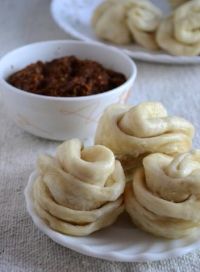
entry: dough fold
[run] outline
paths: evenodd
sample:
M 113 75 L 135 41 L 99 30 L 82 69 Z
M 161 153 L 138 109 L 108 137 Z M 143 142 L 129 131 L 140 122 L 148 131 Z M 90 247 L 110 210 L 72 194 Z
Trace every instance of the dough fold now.
M 160 21 L 161 15 L 161 11 L 148 0 L 107 0 L 102 3 L 98 6 L 94 12 L 92 19 L 92 25 L 98 37 L 117 44 L 126 44 L 130 43 L 134 40 L 141 45 L 146 48 L 154 50 L 158 48 L 155 38 L 155 32 L 158 27 Z
M 200 220 L 200 150 L 196 150 L 189 153 L 178 154 L 178 155 L 174 157 L 159 153 L 151 154 L 144 158 L 143 163 L 143 167 L 134 172 L 133 181 L 128 184 L 125 191 L 125 207 L 132 220 L 137 226 L 146 231 L 155 235 L 173 239 L 177 239 L 184 236 L 195 234 L 199 230 Z
M 196 56 L 200 54 L 200 0 L 193 0 L 187 2 L 179 7 L 174 11 L 172 15 L 162 20 L 157 30 L 156 36 L 156 40 L 160 47 L 168 52 L 173 55 L 182 56 Z
M 78 236 L 86 235 L 112 224 L 123 211 L 124 207 L 122 193 L 123 195 L 125 184 L 125 176 L 121 165 L 119 161 L 115 160 L 114 154 L 107 148 L 103 146 L 97 145 L 89 147 L 84 147 L 78 138 L 62 143 L 57 149 L 56 156 L 43 155 L 38 158 L 37 167 L 38 165 L 38 177 L 33 186 L 33 196 L 35 208 L 40 217 L 46 220 L 53 229 L 66 234 Z
M 129 172 L 128 179 L 130 178 L 131 170 L 135 168 L 147 154 L 159 152 L 172 155 L 179 153 L 186 152 L 191 148 L 194 131 L 193 125 L 189 122 L 182 118 L 168 115 L 166 110 L 161 103 L 155 102 L 145 102 L 133 107 L 119 104 L 109 106 L 105 111 L 100 119 L 96 133 L 95 142 L 106 146 L 111 149 L 120 161 L 121 161 L 126 173 Z
M 174 35 L 177 40 L 185 44 L 196 44 L 196 43 L 200 44 L 200 0 L 192 0 L 183 5 L 182 5 L 178 8 L 176 10 L 174 14 Z
M 133 1 L 135 2 L 132 6 L 127 13 L 127 24 L 136 42 L 141 45 L 145 48 L 152 50 L 156 50 L 158 49 L 158 45 L 155 39 L 155 33 L 159 25 L 161 18 L 162 13 L 161 12 L 157 7 L 153 5 L 150 1 L 143 0 L 141 1 Z

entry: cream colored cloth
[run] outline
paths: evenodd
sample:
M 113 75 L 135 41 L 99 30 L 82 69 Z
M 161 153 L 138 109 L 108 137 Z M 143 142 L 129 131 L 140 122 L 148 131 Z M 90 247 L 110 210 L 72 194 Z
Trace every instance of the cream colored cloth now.
M 40 156 L 38 160 L 38 177 L 33 186 L 33 196 L 35 208 L 39 216 L 47 221 L 51 228 L 63 233 L 71 235 L 80 236 L 88 235 L 95 231 L 110 225 L 115 221 L 124 208 L 122 195 L 124 191 L 125 183 L 125 178 L 123 170 L 119 161 L 115 161 L 113 153 L 106 147 L 98 145 L 85 148 L 82 145 L 80 140 L 76 139 L 72 139 L 61 144 L 57 149 L 57 153 L 55 158 L 47 155 Z
M 117 104 L 109 106 L 105 111 L 100 120 L 97 128 L 95 140 L 96 144 L 102 144 L 108 147 L 118 156 L 130 155 L 137 158 L 140 155 L 145 153 L 162 152 L 168 154 L 174 154 L 186 151 L 190 149 L 194 132 L 194 128 L 191 123 L 182 118 L 168 115 L 166 110 L 162 104 L 157 102 L 144 102 L 134 107 Z
M 146 231 L 158 236 L 175 239 L 188 235 L 193 235 L 200 230 L 200 149 L 189 153 L 178 154 L 175 158 L 159 153 L 152 154 L 144 158 L 143 163 L 143 168 L 137 170 L 133 177 L 133 181 L 128 184 L 125 194 L 125 203 L 126 209 L 135 224 Z
M 189 45 L 198 43 L 199 45 L 200 43 L 200 0 L 192 0 L 176 9 L 174 13 L 174 35 L 178 41 L 182 42 Z

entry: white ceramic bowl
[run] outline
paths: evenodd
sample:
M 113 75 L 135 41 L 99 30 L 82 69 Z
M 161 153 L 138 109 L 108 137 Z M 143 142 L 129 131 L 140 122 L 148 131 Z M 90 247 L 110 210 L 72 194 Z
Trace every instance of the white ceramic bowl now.
M 97 124 L 99 118 L 104 109 L 110 104 L 121 102 L 125 102 L 129 92 L 132 88 L 136 75 L 136 67 L 133 61 L 121 51 L 114 48 L 89 42 L 71 41 L 45 41 L 24 46 L 5 55 L 0 61 L 0 89 L 2 93 L 3 99 L 9 115 L 15 123 L 26 131 L 38 136 L 49 139 L 58 140 L 63 140 L 77 137 L 83 140 L 83 141 L 93 137 Z M 26 66 L 39 60 L 47 61 L 67 55 L 74 55 L 81 59 L 86 59 L 93 60 L 100 63 L 106 67 L 122 73 L 127 77 L 127 81 L 119 87 L 104 93 L 82 97 L 54 97 L 32 94 L 18 89 L 10 85 L 6 80 L 10 75 Z

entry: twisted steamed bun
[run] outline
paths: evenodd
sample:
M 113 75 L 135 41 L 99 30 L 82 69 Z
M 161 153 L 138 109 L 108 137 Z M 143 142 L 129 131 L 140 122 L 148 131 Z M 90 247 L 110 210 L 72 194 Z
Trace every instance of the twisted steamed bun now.
M 132 40 L 131 33 L 127 26 L 126 21 L 126 17 L 127 1 L 109 0 L 102 2 L 96 9 L 93 15 L 92 20 L 92 25 L 94 29 L 96 34 L 98 37 L 111 42 L 118 44 L 126 44 L 131 43 Z
M 159 152 L 172 155 L 179 153 L 188 151 L 191 147 L 192 143 L 192 138 L 194 133 L 194 129 L 191 123 L 180 117 L 168 116 L 167 112 L 161 103 L 155 102 L 147 102 L 137 105 L 139 106 L 132 107 L 125 105 L 113 105 L 107 108 L 100 120 L 96 133 L 96 137 L 95 142 L 106 146 L 111 149 L 114 153 L 122 162 L 125 168 L 129 172 L 128 177 L 137 164 L 140 163 L 144 156 L 150 153 Z
M 148 0 L 107 0 L 102 3 L 98 6 L 94 12 L 92 19 L 92 25 L 94 29 L 97 36 L 108 41 L 118 44 L 127 44 L 134 40 L 146 48 L 151 49 L 156 49 L 158 48 L 157 44 L 155 40 L 155 32 L 158 27 L 160 21 L 161 15 L 161 11 Z
M 108 147 L 117 155 L 132 155 L 136 157 L 141 154 L 147 152 L 151 153 L 159 151 L 168 154 L 173 154 L 190 150 L 192 138 L 194 133 L 194 129 L 191 123 L 180 117 L 168 116 L 167 112 L 161 103 L 155 102 L 145 102 L 133 107 L 117 104 L 108 107 L 101 118 L 96 133 L 96 144 L 102 144 Z
M 160 47 L 173 55 L 195 56 L 200 54 L 200 0 L 192 0 L 182 5 L 176 9 L 172 15 L 166 18 L 161 22 L 156 35 L 156 40 Z
M 137 170 L 134 175 L 133 181 L 128 184 L 125 193 L 125 203 L 126 209 L 134 223 L 140 228 L 152 234 L 168 238 L 176 239 L 186 235 L 195 234 L 199 228 L 200 222 L 200 151 L 196 150 L 189 153 L 178 154 L 175 158 L 159 153 L 151 154 L 144 158 L 143 163 L 143 167 Z
M 152 50 L 154 50 L 158 49 L 158 45 L 155 39 L 155 33 L 159 25 L 161 19 L 161 15 L 162 15 L 161 11 L 149 1 L 144 0 L 140 1 L 135 0 L 132 4 L 132 5 L 128 11 L 127 14 L 127 24 L 133 36 L 137 43 L 141 45 L 145 48 Z
M 97 230 L 110 225 L 115 221 L 124 208 L 122 195 L 124 190 L 125 182 L 124 172 L 119 161 L 115 161 L 113 153 L 106 147 L 98 145 L 90 147 L 84 148 L 78 138 L 65 142 L 58 147 L 56 157 L 44 155 L 38 159 L 38 167 L 39 175 L 34 185 L 33 189 L 34 205 L 39 216 L 46 220 L 53 229 L 66 234 L 80 236 L 89 234 Z

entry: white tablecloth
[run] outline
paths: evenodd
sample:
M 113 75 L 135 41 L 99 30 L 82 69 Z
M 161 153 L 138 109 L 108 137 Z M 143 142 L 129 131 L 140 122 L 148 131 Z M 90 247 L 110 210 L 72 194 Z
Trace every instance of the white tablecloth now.
M 21 271 L 42 272 L 71 271 L 75 272 L 94 271 L 108 272 L 131 271 L 170 271 L 199 272 L 200 262 L 200 251 L 195 251 L 183 257 L 159 262 L 145 263 L 128 263 L 128 264 L 109 262 L 84 256 L 56 244 L 38 230 L 33 224 L 26 211 L 23 193 L 29 175 L 33 169 L 38 153 L 54 148 L 57 144 L 54 142 L 42 140 L 32 136 L 24 132 L 15 126 L 8 118 L 3 106 L 1 104 L 0 111 L 0 272 L 16 272 Z M 144 100 L 161 101 L 168 108 L 169 113 L 182 116 L 190 120 L 196 127 L 196 134 L 194 142 L 195 147 L 198 147 L 200 143 L 200 83 L 200 66 L 179 66 L 138 63 L 138 76 L 129 102 L 135 104 Z M 49 11 L 50 0 L 0 0 L 0 56 L 13 48 L 36 41 L 52 39 L 66 39 L 67 35 L 56 26 L 50 16 Z

